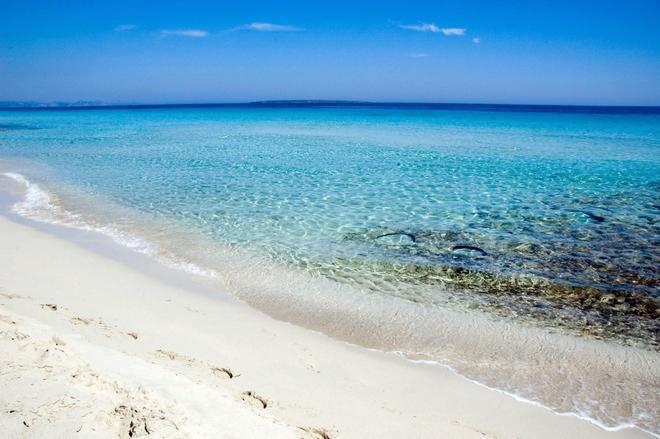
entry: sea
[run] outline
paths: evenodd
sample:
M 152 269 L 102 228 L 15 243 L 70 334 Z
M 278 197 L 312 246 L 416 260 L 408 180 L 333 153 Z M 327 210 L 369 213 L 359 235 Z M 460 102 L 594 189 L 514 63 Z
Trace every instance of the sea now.
M 635 426 L 660 438 L 660 108 L 313 102 L 263 102 L 243 104 L 0 109 L 0 189 L 20 186 L 23 196 L 4 213 L 61 226 L 98 232 L 169 267 L 180 270 L 279 319 L 319 331 L 343 341 L 450 368 L 472 381 L 560 413 L 583 418 L 611 430 Z

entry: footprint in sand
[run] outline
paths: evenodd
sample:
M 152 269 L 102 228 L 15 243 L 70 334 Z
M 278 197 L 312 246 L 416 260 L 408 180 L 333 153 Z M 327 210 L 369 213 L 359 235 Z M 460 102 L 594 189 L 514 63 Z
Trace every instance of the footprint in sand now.
M 155 351 L 157 355 L 167 358 L 172 361 L 176 360 L 180 364 L 185 365 L 189 367 L 194 366 L 197 361 L 196 359 L 171 351 L 166 351 L 162 349 L 158 349 Z
M 258 395 L 252 391 L 246 391 L 241 394 L 241 398 L 243 401 L 256 408 L 263 409 L 267 408 L 269 402 L 264 398 Z
M 306 433 L 305 438 L 314 439 L 331 439 L 331 437 L 325 429 L 313 427 L 297 427 Z
M 94 319 L 89 319 L 76 316 L 75 316 L 71 318 L 71 322 L 76 325 L 89 325 L 93 320 Z
M 115 414 L 127 423 L 125 427 L 128 437 L 137 437 L 151 434 L 146 416 L 145 416 L 137 409 L 133 407 L 128 407 L 125 405 L 120 405 L 115 408 Z
M 2 315 L 0 315 L 0 321 L 3 322 L 13 325 L 16 325 L 17 322 L 13 319 L 8 316 Z
M 26 297 L 17 294 L 5 293 L 0 293 L 0 296 L 10 300 L 13 299 L 21 299 Z
M 240 376 L 240 374 L 234 374 L 230 369 L 222 367 L 212 367 L 211 369 L 214 374 L 214 375 L 231 379 L 236 378 Z
M 170 360 L 174 360 L 178 358 L 180 356 L 176 353 L 171 351 L 166 351 L 161 349 L 157 349 L 156 352 L 158 354 L 162 356 L 164 356 L 170 359 Z

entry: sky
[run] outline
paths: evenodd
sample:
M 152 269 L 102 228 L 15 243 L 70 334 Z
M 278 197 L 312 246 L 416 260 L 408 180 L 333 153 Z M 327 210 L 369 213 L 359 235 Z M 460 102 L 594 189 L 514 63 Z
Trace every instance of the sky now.
M 386 1 L 171 1 L 69 1 L 0 0 L 0 101 L 99 101 L 109 103 L 191 103 L 236 102 L 276 99 L 321 99 L 417 102 L 630 105 L 660 105 L 660 0 L 614 0 Z

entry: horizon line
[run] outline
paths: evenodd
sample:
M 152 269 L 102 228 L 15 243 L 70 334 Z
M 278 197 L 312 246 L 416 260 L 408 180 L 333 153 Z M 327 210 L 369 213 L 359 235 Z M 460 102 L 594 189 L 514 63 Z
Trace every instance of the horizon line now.
M 595 104 L 548 104 L 526 103 L 490 103 L 432 102 L 404 101 L 381 101 L 318 99 L 276 99 L 272 100 L 237 101 L 231 102 L 215 102 L 149 103 L 108 103 L 101 101 L 52 101 L 48 102 L 32 101 L 0 101 L 0 110 L 69 110 L 137 109 L 178 108 L 229 107 L 311 107 L 386 107 L 415 106 L 419 109 L 457 109 L 466 108 L 495 110 L 499 108 L 536 110 L 551 109 L 577 110 L 584 109 L 617 110 L 640 110 L 653 113 L 660 112 L 660 105 L 617 105 Z

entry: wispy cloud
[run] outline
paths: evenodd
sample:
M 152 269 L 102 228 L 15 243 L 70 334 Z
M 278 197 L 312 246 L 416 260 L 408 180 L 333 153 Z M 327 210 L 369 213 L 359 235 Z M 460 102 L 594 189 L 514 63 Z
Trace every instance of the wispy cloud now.
M 208 36 L 208 31 L 199 29 L 180 29 L 176 30 L 163 30 L 159 33 L 163 36 L 179 36 L 195 38 L 203 38 Z
M 419 32 L 424 32 L 441 33 L 446 36 L 462 36 L 466 34 L 466 29 L 462 28 L 442 28 L 434 23 L 420 23 L 418 24 L 399 24 L 398 26 L 403 29 L 416 31 Z
M 407 57 L 414 58 L 425 58 L 431 56 L 427 53 L 411 53 L 407 55 L 409 56 Z
M 137 27 L 137 25 L 131 24 L 122 24 L 115 27 L 114 30 L 118 32 L 124 32 L 136 29 Z
M 420 32 L 431 32 L 436 33 L 442 31 L 436 24 L 432 23 L 421 23 L 419 24 L 400 24 L 399 27 L 403 29 L 412 30 Z
M 476 37 L 472 39 L 473 43 L 478 44 L 482 41 L 481 40 L 479 37 Z
M 271 23 L 257 22 L 246 24 L 238 27 L 236 30 L 249 30 L 267 32 L 293 32 L 302 31 L 303 29 L 295 26 L 289 25 L 284 25 Z
M 465 35 L 466 29 L 462 28 L 442 28 L 441 31 L 445 36 L 461 36 Z

